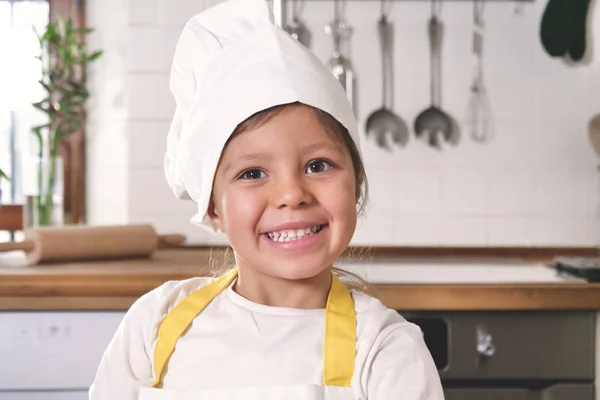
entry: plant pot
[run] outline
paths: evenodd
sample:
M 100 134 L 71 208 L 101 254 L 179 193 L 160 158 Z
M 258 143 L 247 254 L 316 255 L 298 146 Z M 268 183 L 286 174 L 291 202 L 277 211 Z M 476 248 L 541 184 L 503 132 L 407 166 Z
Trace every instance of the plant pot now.
M 63 183 L 63 165 L 61 157 L 49 158 L 30 157 L 25 162 L 23 169 L 23 181 L 25 200 L 24 217 L 24 227 L 59 226 L 64 224 Z

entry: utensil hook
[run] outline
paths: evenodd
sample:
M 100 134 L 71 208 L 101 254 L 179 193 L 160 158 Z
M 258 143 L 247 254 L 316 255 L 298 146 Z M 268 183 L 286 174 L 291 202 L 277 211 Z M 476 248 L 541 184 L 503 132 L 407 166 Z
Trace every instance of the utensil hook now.
M 477 26 L 482 26 L 483 24 L 483 13 L 485 5 L 485 2 L 482 0 L 473 0 L 473 13 L 474 21 Z
M 300 4 L 301 0 L 292 0 L 292 19 L 293 21 L 297 21 L 300 13 L 300 9 L 301 5 Z
M 431 0 L 431 16 L 437 18 L 438 18 L 441 12 L 442 5 L 440 0 Z
M 393 97 L 393 62 L 392 58 L 393 44 L 393 36 L 392 27 L 386 18 L 392 7 L 386 11 L 386 6 L 389 0 L 380 0 L 380 6 L 381 16 L 378 24 L 381 45 L 382 67 L 382 99 L 383 107 L 387 109 L 392 109 L 394 100 Z
M 341 18 L 341 0 L 334 0 L 334 20 L 332 24 L 332 33 L 334 44 L 334 57 L 341 57 L 341 34 L 340 30 Z
M 431 15 L 429 25 L 429 29 L 430 49 L 431 53 L 430 58 L 430 94 L 432 105 L 439 107 L 441 102 L 441 96 L 439 84 L 441 77 L 440 43 L 441 37 L 439 16 L 441 12 L 442 3 L 438 0 L 430 0 L 431 10 Z
M 380 3 L 380 14 L 382 18 L 387 18 L 393 6 L 393 4 L 388 0 L 381 0 Z M 386 5 L 389 5 L 389 7 L 386 11 Z

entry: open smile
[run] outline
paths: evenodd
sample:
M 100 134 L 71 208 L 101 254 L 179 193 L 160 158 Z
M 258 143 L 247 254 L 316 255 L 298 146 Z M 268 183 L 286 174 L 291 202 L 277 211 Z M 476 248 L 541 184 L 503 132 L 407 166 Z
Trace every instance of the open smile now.
M 289 242 L 299 240 L 303 238 L 308 237 L 312 235 L 317 234 L 322 231 L 322 229 L 328 224 L 322 224 L 300 229 L 290 229 L 268 232 L 264 234 L 269 240 L 277 242 Z
M 270 245 L 277 249 L 288 251 L 306 250 L 318 244 L 324 236 L 329 227 L 329 224 L 320 224 L 298 229 L 288 229 L 266 232 L 261 235 L 266 241 Z

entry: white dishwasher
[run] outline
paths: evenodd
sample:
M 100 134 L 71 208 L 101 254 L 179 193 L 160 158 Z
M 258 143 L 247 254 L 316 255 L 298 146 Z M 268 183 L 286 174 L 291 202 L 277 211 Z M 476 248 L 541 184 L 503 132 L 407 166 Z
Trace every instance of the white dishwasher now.
M 88 389 L 92 383 L 102 355 L 115 332 L 125 313 L 108 311 L 16 311 L 0 312 L 0 400 L 86 400 Z

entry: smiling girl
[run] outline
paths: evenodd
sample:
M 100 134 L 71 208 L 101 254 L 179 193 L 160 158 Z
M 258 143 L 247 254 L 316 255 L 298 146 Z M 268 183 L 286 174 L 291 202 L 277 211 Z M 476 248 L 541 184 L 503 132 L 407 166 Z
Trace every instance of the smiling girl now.
M 90 400 L 130 399 L 155 400 L 193 399 L 296 400 L 443 400 L 440 380 L 419 328 L 365 293 L 347 288 L 331 267 L 349 245 L 356 227 L 357 217 L 365 200 L 366 176 L 359 149 L 357 127 L 351 107 L 342 88 L 325 66 L 309 51 L 272 23 L 265 0 L 230 0 L 194 16 L 184 29 L 176 49 L 170 84 L 178 107 L 169 133 L 165 168 L 167 180 L 178 197 L 195 200 L 199 210 L 191 222 L 225 235 L 235 255 L 235 266 L 216 279 L 202 277 L 168 282 L 141 297 L 127 313 L 105 353 L 90 392 Z

